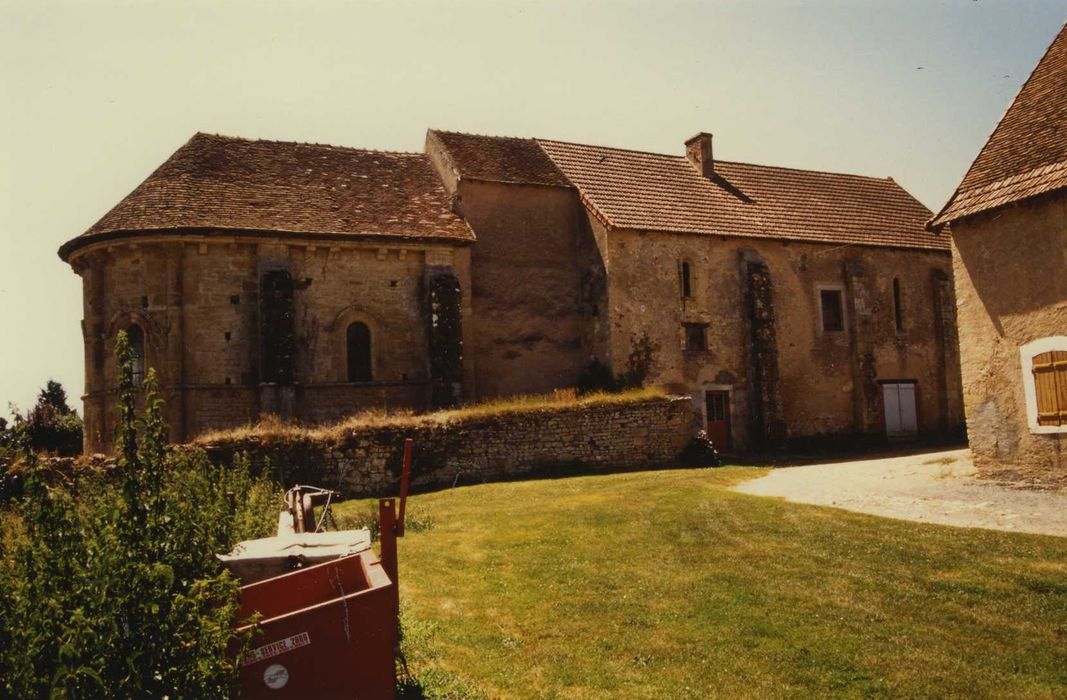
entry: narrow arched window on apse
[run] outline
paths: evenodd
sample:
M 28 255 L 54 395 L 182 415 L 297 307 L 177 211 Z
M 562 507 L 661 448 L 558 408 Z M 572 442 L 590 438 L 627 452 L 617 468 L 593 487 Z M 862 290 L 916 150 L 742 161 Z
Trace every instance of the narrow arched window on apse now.
M 139 325 L 131 324 L 126 330 L 128 344 L 130 349 L 132 364 L 132 376 L 134 384 L 139 384 L 144 381 L 145 373 L 145 340 L 143 331 Z
M 366 324 L 359 322 L 354 322 L 347 327 L 346 336 L 348 382 L 367 382 L 372 381 L 371 340 L 370 331 Z
M 681 294 L 683 299 L 689 299 L 693 298 L 692 292 L 691 273 L 690 264 L 686 261 L 682 261 L 680 264 L 680 276 Z

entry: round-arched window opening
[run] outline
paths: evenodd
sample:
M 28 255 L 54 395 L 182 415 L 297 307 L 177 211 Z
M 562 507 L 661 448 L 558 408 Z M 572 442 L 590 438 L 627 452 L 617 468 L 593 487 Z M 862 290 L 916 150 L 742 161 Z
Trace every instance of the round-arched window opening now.
M 371 335 L 368 326 L 361 322 L 353 322 L 347 327 L 346 336 L 347 362 L 347 376 L 349 382 L 372 382 Z
M 140 326 L 133 324 L 126 329 L 127 339 L 131 355 L 132 373 L 133 383 L 138 384 L 143 382 L 145 375 L 145 340 L 143 331 Z

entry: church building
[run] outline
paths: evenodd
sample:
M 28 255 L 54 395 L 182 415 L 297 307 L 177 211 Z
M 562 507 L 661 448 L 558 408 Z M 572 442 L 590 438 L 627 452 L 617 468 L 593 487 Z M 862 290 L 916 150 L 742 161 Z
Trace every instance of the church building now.
M 716 160 L 710 133 L 697 134 L 671 155 L 539 139 L 495 137 L 429 130 L 423 153 L 397 153 L 197 134 L 88 231 L 63 245 L 58 253 L 83 279 L 86 386 L 84 405 L 86 451 L 110 450 L 117 379 L 113 348 L 118 331 L 129 333 L 139 375 L 152 366 L 159 375 L 173 442 L 273 414 L 307 423 L 329 422 L 370 407 L 425 409 L 588 384 L 591 377 L 627 374 L 692 397 L 695 421 L 724 452 L 908 439 L 953 434 L 963 419 L 949 236 L 924 229 L 932 213 L 890 178 L 867 177 Z

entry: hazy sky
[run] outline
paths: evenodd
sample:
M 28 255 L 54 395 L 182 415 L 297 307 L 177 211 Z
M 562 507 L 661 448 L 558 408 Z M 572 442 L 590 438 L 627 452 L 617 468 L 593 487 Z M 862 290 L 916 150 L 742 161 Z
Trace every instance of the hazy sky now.
M 9 401 L 26 408 L 49 376 L 62 382 L 75 399 L 83 389 L 81 280 L 54 254 L 59 244 L 87 229 L 196 131 L 393 150 L 421 150 L 426 127 L 501 135 L 536 136 L 681 154 L 683 140 L 699 130 L 714 132 L 717 158 L 893 177 L 933 210 L 941 206 L 1067 16 L 1067 0 L 913 0 L 678 2 L 367 2 L 236 0 L 149 2 L 0 0 L 0 278 L 0 415 Z

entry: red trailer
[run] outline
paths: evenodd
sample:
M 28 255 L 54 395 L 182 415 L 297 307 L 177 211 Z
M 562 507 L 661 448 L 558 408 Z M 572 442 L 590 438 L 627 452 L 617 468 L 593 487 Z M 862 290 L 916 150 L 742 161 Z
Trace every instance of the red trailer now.
M 240 657 L 241 698 L 356 698 L 369 700 L 390 699 L 395 697 L 395 659 L 399 652 L 399 604 L 396 538 L 402 536 L 412 452 L 412 440 L 405 440 L 398 515 L 396 499 L 379 499 L 380 535 L 380 559 L 370 548 L 242 586 L 238 620 L 247 620 L 258 612 L 260 619 L 240 629 L 255 629 L 251 648 Z

